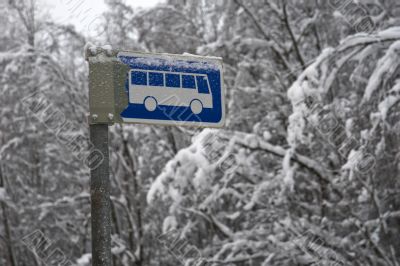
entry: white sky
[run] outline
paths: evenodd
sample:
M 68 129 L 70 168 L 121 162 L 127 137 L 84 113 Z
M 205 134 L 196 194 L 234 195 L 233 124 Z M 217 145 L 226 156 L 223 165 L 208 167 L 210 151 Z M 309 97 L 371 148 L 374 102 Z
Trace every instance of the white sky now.
M 47 11 L 57 23 L 74 24 L 78 30 L 84 33 L 92 31 L 95 25 L 99 23 L 102 12 L 106 10 L 106 5 L 103 0 L 39 0 L 39 6 L 44 7 L 43 11 Z M 125 2 L 135 8 L 149 8 L 164 0 L 126 0 Z

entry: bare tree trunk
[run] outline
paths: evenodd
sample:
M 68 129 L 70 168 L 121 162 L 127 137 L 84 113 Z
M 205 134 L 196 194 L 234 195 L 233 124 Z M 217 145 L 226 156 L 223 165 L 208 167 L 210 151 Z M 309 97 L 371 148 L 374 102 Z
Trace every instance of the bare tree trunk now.
M 117 214 L 115 205 L 113 201 L 111 199 L 111 214 L 112 222 L 114 225 L 114 231 L 116 235 L 120 235 L 119 223 Z M 118 257 L 114 255 L 112 255 L 113 261 L 113 265 L 118 265 L 117 263 Z
M 128 141 L 124 137 L 123 130 L 124 130 L 122 126 L 120 132 L 123 144 L 123 155 L 128 165 L 131 170 L 131 176 L 128 175 L 128 177 L 133 178 L 133 203 L 130 203 L 128 207 L 130 211 L 134 212 L 137 220 L 136 221 L 137 239 L 132 239 L 135 235 L 132 229 L 130 236 L 130 240 L 136 242 L 130 244 L 135 244 L 136 250 L 139 249 L 139 253 L 137 259 L 135 263 L 136 266 L 142 266 L 144 261 L 143 254 L 143 221 L 142 212 L 143 208 L 141 199 L 142 197 L 140 187 L 141 189 L 141 183 L 136 171 L 136 165 L 134 155 L 130 153 L 128 146 Z M 127 194 L 129 191 L 129 184 L 127 179 L 126 181 L 127 189 Z
M 5 238 L 7 243 L 8 259 L 11 266 L 17 266 L 14 253 L 13 244 L 11 233 L 11 230 L 8 218 L 8 215 L 6 203 L 2 201 L 1 203 L 1 207 L 3 215 L 3 223 L 5 230 Z M 4 188 L 5 190 L 5 185 L 1 164 L 0 166 L 0 188 Z
M 131 170 L 129 174 L 127 174 L 125 182 L 125 190 L 127 201 L 129 211 L 135 213 L 136 221 L 136 228 L 130 228 L 129 237 L 130 245 L 135 254 L 137 249 L 140 251 L 137 257 L 137 261 L 135 263 L 136 266 L 142 266 L 144 261 L 143 254 L 143 242 L 142 215 L 141 192 L 141 186 L 139 177 L 137 176 L 135 158 L 134 160 L 134 155 L 130 153 L 128 146 L 128 141 L 124 138 L 123 129 L 121 125 L 120 132 L 121 137 L 123 144 L 123 149 L 122 153 L 125 160 L 130 170 Z M 133 202 L 129 199 L 130 187 L 129 182 L 130 178 L 133 178 Z M 135 239 L 134 229 L 138 230 L 137 231 L 137 239 Z

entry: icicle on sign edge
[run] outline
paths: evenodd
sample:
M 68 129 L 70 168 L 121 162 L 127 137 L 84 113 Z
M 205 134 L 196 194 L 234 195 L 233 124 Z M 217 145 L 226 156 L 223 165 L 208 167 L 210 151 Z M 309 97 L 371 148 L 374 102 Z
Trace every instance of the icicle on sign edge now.
M 124 88 L 128 98 L 128 106 L 119 114 L 124 123 L 138 123 L 183 126 L 208 127 L 223 127 L 225 123 L 225 91 L 223 81 L 223 67 L 222 58 L 216 57 L 205 57 L 193 55 L 154 54 L 123 51 L 116 54 L 119 61 L 129 67 Z

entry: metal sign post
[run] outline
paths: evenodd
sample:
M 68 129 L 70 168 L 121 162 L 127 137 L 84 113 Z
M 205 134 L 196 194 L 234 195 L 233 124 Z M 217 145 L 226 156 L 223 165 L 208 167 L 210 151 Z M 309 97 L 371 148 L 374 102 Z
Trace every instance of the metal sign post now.
M 223 127 L 225 119 L 225 98 L 223 84 L 222 59 L 215 57 L 203 57 L 191 55 L 152 54 L 113 50 L 109 46 L 99 47 L 89 45 L 85 46 L 85 57 L 89 64 L 89 108 L 90 140 L 93 148 L 101 152 L 104 160 L 95 168 L 91 168 L 91 213 L 92 235 L 92 266 L 111 266 L 111 213 L 109 167 L 108 134 L 108 126 L 117 123 L 137 123 L 204 127 Z
M 88 46 L 85 50 L 85 55 L 86 59 L 89 63 L 89 106 L 91 114 L 88 118 L 89 123 L 90 139 L 91 148 L 99 151 L 102 155 L 102 161 L 90 170 L 91 212 L 92 266 L 112 266 L 111 241 L 111 207 L 110 190 L 109 167 L 109 146 L 108 140 L 109 126 L 113 121 L 108 116 L 109 113 L 113 113 L 111 105 L 114 103 L 114 95 L 109 93 L 113 88 L 112 80 L 113 74 L 113 69 L 111 61 L 99 64 L 98 62 L 100 57 L 105 56 L 105 50 L 94 50 Z
M 90 132 L 90 140 L 96 150 L 97 148 L 103 155 L 103 160 L 100 165 L 93 169 L 91 169 L 91 179 L 90 183 L 91 191 L 91 220 L 92 242 L 92 266 L 111 266 L 111 214 L 110 190 L 109 169 L 108 133 L 108 124 L 92 124 L 89 126 Z

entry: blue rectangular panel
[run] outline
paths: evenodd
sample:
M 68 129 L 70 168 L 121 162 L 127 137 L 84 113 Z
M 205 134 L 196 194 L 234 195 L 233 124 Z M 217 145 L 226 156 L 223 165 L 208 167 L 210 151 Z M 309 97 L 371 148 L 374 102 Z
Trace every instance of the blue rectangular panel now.
M 212 127 L 223 127 L 225 116 L 225 109 L 223 83 L 222 62 L 221 58 L 174 55 L 120 52 L 117 58 L 130 69 L 126 76 L 131 77 L 131 82 L 126 82 L 125 87 L 120 89 L 127 94 L 129 102 L 125 109 L 120 115 L 122 120 L 129 123 L 139 123 Z

